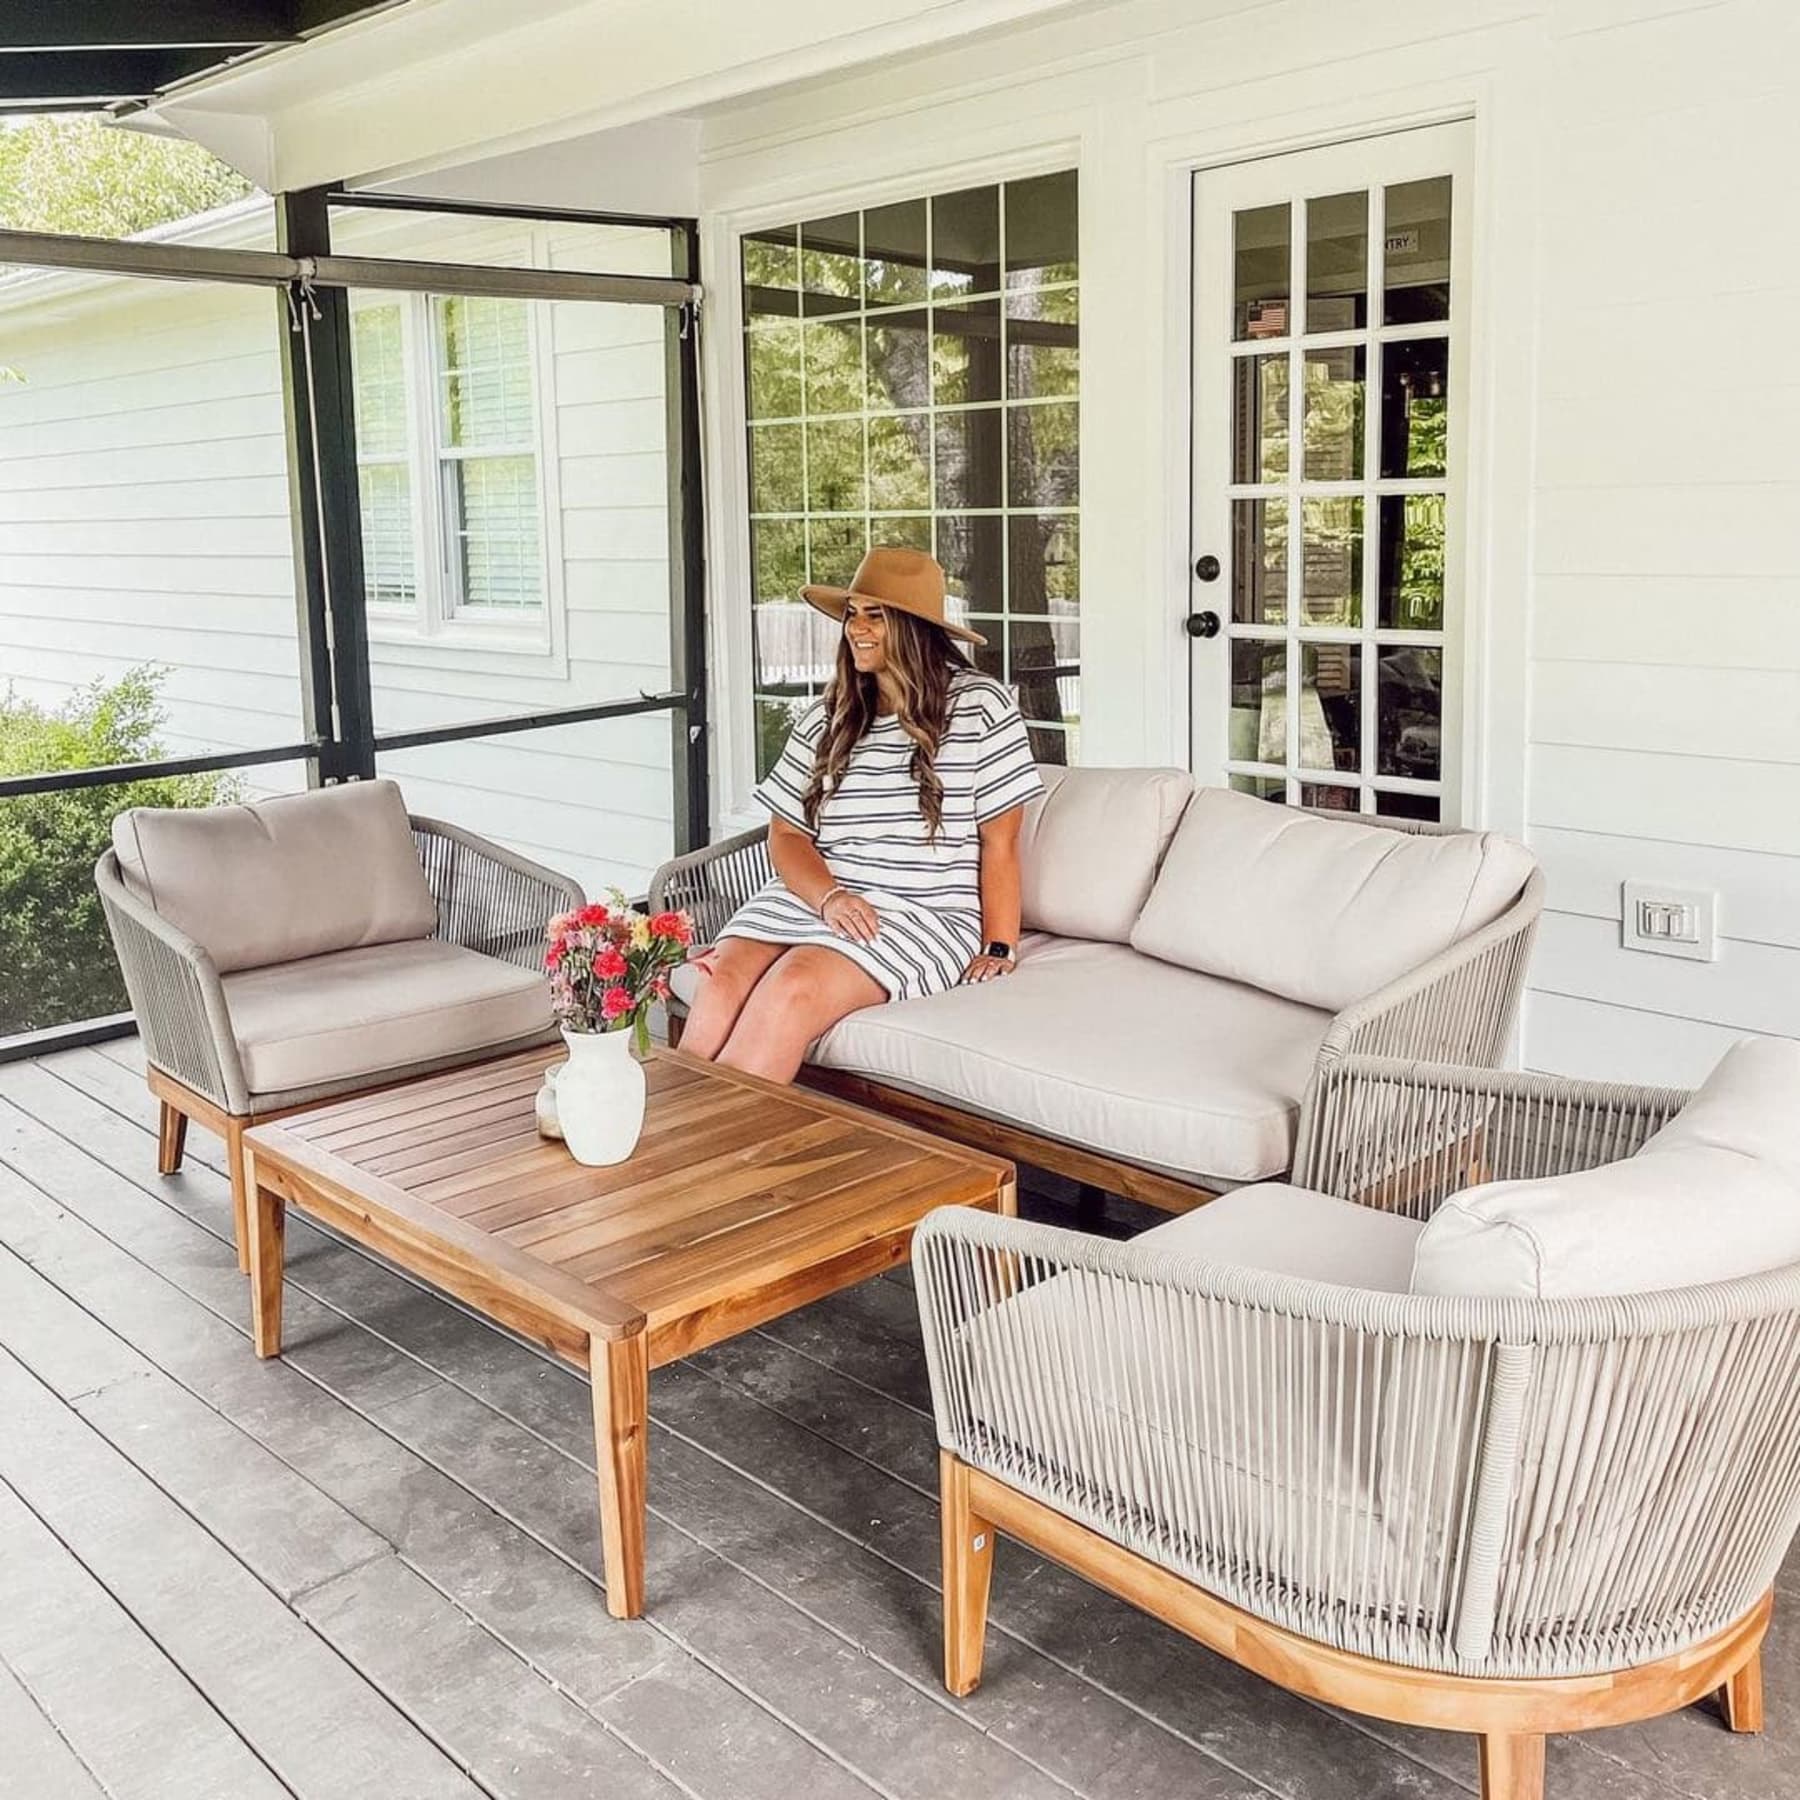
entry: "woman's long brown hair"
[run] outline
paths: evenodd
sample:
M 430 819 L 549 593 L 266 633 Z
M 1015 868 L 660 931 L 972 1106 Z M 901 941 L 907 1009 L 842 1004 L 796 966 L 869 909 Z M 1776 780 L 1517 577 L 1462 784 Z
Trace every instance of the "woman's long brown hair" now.
M 933 624 L 896 609 L 886 609 L 886 670 L 896 691 L 898 723 L 914 744 L 910 766 L 918 788 L 928 839 L 935 841 L 942 824 L 943 785 L 934 764 L 949 719 L 951 682 L 955 674 L 970 667 L 948 634 Z M 835 669 L 824 695 L 826 721 L 803 806 L 809 828 L 816 831 L 821 803 L 841 782 L 853 749 L 878 715 L 877 677 L 857 672 L 846 636 L 840 636 Z

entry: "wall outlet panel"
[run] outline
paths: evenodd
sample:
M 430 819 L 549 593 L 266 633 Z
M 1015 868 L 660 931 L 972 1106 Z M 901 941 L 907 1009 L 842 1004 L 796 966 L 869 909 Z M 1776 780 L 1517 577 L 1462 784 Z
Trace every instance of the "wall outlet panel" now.
M 1654 883 L 1627 881 L 1622 884 L 1622 942 L 1625 949 L 1710 962 L 1717 958 L 1717 895 L 1715 891 L 1669 887 Z

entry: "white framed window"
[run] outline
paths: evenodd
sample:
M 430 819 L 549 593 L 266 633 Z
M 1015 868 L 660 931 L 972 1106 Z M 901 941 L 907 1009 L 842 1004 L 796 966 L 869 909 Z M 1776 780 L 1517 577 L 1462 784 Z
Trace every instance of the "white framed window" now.
M 552 647 L 551 613 L 560 599 L 547 546 L 547 477 L 554 458 L 545 442 L 536 320 L 530 302 L 479 296 L 364 293 L 352 299 L 352 349 L 366 605 L 373 636 L 544 651 Z

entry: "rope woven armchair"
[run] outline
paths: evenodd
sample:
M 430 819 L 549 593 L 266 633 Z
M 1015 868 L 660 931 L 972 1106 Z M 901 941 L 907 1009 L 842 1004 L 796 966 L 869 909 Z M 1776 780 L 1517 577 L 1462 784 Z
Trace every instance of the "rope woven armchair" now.
M 1487 1800 L 1539 1800 L 1545 1733 L 1649 1718 L 1721 1689 L 1733 1730 L 1761 1729 L 1760 1649 L 1774 1578 L 1800 1519 L 1800 1263 L 1688 1289 L 1590 1299 L 1470 1298 L 1363 1290 L 1215 1262 L 1155 1243 L 1190 1220 L 1122 1245 L 1040 1225 L 943 1210 L 915 1236 L 914 1263 L 942 1456 L 946 1684 L 961 1695 L 979 1681 L 993 1532 L 1004 1530 L 1287 1688 L 1379 1717 L 1478 1733 Z M 1428 1219 L 1449 1194 L 1472 1185 L 1588 1170 L 1633 1155 L 1689 1098 L 1677 1093 L 1351 1056 L 1323 1070 L 1303 1121 L 1295 1180 L 1399 1219 Z
M 363 782 L 243 807 L 121 816 L 94 877 L 160 1105 L 159 1171 L 179 1169 L 190 1119 L 218 1133 L 227 1144 L 240 1264 L 247 1253 L 241 1139 L 252 1124 L 341 1096 L 555 1038 L 540 970 L 544 927 L 550 916 L 584 901 L 579 884 L 451 824 L 407 813 L 391 782 Z M 291 887 L 285 918 L 262 922 L 283 885 Z M 134 829 L 136 820 L 157 822 L 161 844 Z M 295 842 L 294 819 L 311 834 Z
M 1288 1165 L 1301 1094 L 1309 1082 L 1350 1056 L 1376 1054 L 1491 1067 L 1501 1059 L 1511 1032 L 1543 897 L 1543 878 L 1521 848 L 1427 822 L 1300 808 L 1259 808 L 1272 821 L 1327 820 L 1323 842 L 1350 847 L 1351 864 L 1340 876 L 1322 869 L 1276 871 L 1254 843 L 1243 857 L 1246 890 L 1309 891 L 1322 914 L 1341 901 L 1356 907 L 1370 841 L 1504 846 L 1506 873 L 1491 877 L 1505 892 L 1484 921 L 1437 947 L 1390 959 L 1394 970 L 1331 1000 L 1268 985 L 1240 972 L 1221 982 L 1195 973 L 1178 936 L 1139 956 L 1139 931 L 1166 890 L 1202 885 L 1177 861 L 1192 830 L 1202 859 L 1220 843 L 1210 804 L 1250 802 L 1204 789 L 1181 811 L 1193 784 L 1184 777 L 1158 849 L 1153 827 L 1145 844 L 1091 843 L 1085 830 L 1059 845 L 1028 813 L 1026 939 L 1017 981 L 982 991 L 978 1005 L 955 993 L 855 1015 L 819 1042 L 802 1080 L 937 1132 L 1175 1212 L 1190 1209 L 1222 1186 L 1270 1176 Z M 1072 1089 L 1107 1089 L 1168 1119 L 1184 1104 L 1229 1115 L 1234 1105 L 1214 1080 L 1258 1065 L 1263 1038 L 1279 1045 L 1245 1110 L 1259 1120 L 1255 1161 L 1176 1161 L 1179 1153 L 1204 1154 L 1192 1141 L 1127 1145 L 1128 1124 L 1111 1143 L 1066 1104 Z M 650 905 L 689 910 L 705 943 L 773 876 L 765 830 L 757 828 L 664 864 L 651 881 Z M 1036 1115 L 1007 1109 L 998 1077 L 988 1095 L 963 1086 L 971 1066 L 999 1067 L 1023 1045 L 1034 1058 L 1068 1039 L 1068 1019 L 1104 1012 L 1133 1015 L 1124 1054 L 1097 1052 L 1036 1100 Z M 1141 888 L 1117 909 L 1127 942 L 1078 942 L 1106 935 L 1093 927 L 1069 933 L 1033 913 L 1032 891 L 1069 890 L 1088 878 L 1078 866 L 1125 863 L 1133 851 L 1142 854 Z M 1110 782 L 1132 800 L 1127 783 L 1170 782 L 1169 770 L 1063 770 L 1046 806 L 1055 808 L 1077 784 Z M 1211 1060 L 1187 1062 L 1182 1044 L 1153 1042 L 1159 1014 L 1203 1023 L 1213 1016 Z M 1180 1067 L 1179 1093 L 1152 1093 L 1130 1066 L 1137 1059 Z M 1239 877 L 1229 837 L 1205 880 L 1229 886 Z M 1346 910 L 1336 929 L 1339 943 L 1380 935 Z M 1336 956 L 1327 931 L 1304 954 L 1329 970 Z M 1038 1008 L 1011 1037 L 1002 1012 Z M 1204 943 L 1212 932 L 1196 926 L 1187 936 Z

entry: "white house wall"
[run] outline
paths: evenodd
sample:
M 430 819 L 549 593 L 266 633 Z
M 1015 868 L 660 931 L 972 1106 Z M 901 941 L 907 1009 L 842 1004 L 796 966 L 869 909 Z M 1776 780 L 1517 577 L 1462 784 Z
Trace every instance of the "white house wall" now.
M 1466 821 L 1524 833 L 1546 863 L 1551 897 L 1528 997 L 1522 1054 L 1536 1068 L 1688 1082 L 1746 1030 L 1800 1034 L 1800 471 L 1791 352 L 1800 258 L 1792 223 L 1792 170 L 1800 164 L 1800 11 L 1781 0 L 1264 0 L 1126 0 L 962 47 L 717 110 L 707 117 L 701 178 L 710 324 L 708 347 L 720 812 L 731 823 L 747 802 L 750 692 L 740 366 L 732 273 L 741 228 L 1062 165 L 1082 171 L 1083 758 L 1102 763 L 1186 761 L 1188 681 L 1178 622 L 1187 608 L 1187 187 L 1194 167 L 1448 117 L 1473 117 L 1477 142 L 1463 762 Z M 1683 962 L 1622 949 L 1620 882 L 1634 877 L 1717 890 L 1722 941 L 1716 963 Z
M 0 683 L 47 704 L 145 662 L 166 667 L 167 753 L 194 754 L 300 740 L 297 626 L 282 418 L 278 298 L 271 293 L 151 282 L 88 284 L 71 294 L 66 282 L 39 303 L 0 300 L 0 361 L 26 378 L 0 384 Z M 371 650 L 377 729 L 400 731 L 660 691 L 669 681 L 669 580 L 661 310 L 563 303 L 543 309 L 549 359 L 539 391 L 549 401 L 559 503 L 549 534 L 564 597 L 555 653 L 510 653 L 377 636 Z M 437 746 L 382 757 L 416 810 L 450 819 L 572 873 L 594 891 L 616 882 L 635 892 L 672 849 L 671 725 L 659 714 Z M 252 792 L 299 785 L 303 768 L 247 770 Z M 408 225 L 372 219 L 357 248 L 381 228 L 393 253 L 405 255 Z M 621 238 L 615 267 L 648 269 L 649 245 Z M 445 254 L 452 237 L 434 224 L 427 254 Z M 456 247 L 475 255 L 472 226 L 459 232 Z

